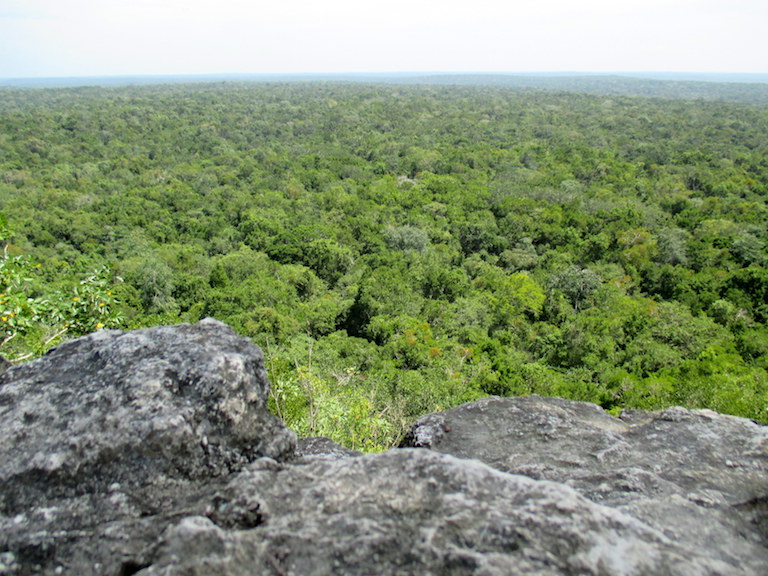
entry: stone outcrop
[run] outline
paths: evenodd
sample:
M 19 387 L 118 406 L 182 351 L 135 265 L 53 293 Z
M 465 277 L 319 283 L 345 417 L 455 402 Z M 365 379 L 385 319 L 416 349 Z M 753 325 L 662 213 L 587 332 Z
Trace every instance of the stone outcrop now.
M 653 573 L 690 574 L 691 558 L 668 537 L 615 510 L 593 504 L 565 486 L 502 473 L 478 462 L 420 450 L 402 450 L 341 460 L 319 460 L 287 467 L 266 467 L 246 470 L 231 480 L 220 497 L 227 504 L 219 517 L 188 517 L 167 531 L 147 575 L 190 573 L 197 566 L 206 565 L 208 574 L 494 574 L 646 574 Z M 259 523 L 238 531 L 239 519 L 253 510 L 259 510 Z
M 219 322 L 206 320 L 199 323 L 129 332 L 102 332 L 64 344 L 37 361 L 8 370 L 0 380 L 0 575 L 45 574 L 171 575 L 322 574 L 416 574 L 755 575 L 768 573 L 766 514 L 768 498 L 768 435 L 765 428 L 745 420 L 703 411 L 626 412 L 617 420 L 594 405 L 535 397 L 507 399 L 491 398 L 419 419 L 399 449 L 364 456 L 325 439 L 295 439 L 295 435 L 266 411 L 268 388 L 261 351 Z
M 501 471 L 569 486 L 593 502 L 618 510 L 665 534 L 682 547 L 711 557 L 711 566 L 723 564 L 735 573 L 760 574 L 768 570 L 768 428 L 750 421 L 705 410 L 688 410 L 677 407 L 658 412 L 625 410 L 618 419 L 592 404 L 534 396 L 517 398 L 488 398 L 440 413 L 424 416 L 412 427 L 402 445 L 422 447 L 463 458 L 475 458 Z
M 103 549 L 105 558 L 118 558 L 124 553 L 123 540 L 137 534 L 141 544 L 154 539 L 161 528 L 144 519 L 128 527 L 130 534 L 100 535 L 100 530 L 110 530 L 109 523 L 126 517 L 149 518 L 157 514 L 178 514 L 186 497 L 193 497 L 206 485 L 261 457 L 280 459 L 292 456 L 297 437 L 267 410 L 268 383 L 261 350 L 217 321 L 205 320 L 193 326 L 162 327 L 131 332 L 105 331 L 64 343 L 36 361 L 14 367 L 0 376 L 0 549 L 5 547 L 25 573 L 35 573 L 35 567 L 80 554 L 95 566 Z M 93 549 L 76 551 L 72 543 L 83 537 Z M 102 573 L 98 566 L 91 573 Z

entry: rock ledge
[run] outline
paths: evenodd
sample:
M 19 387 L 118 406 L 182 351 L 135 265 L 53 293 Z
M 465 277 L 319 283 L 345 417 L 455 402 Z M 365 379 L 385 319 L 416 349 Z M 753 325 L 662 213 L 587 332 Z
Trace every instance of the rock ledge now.
M 618 420 L 594 405 L 551 398 L 488 398 L 418 420 L 401 448 L 364 456 L 322 439 L 301 439 L 267 412 L 268 384 L 261 350 L 219 322 L 206 319 L 197 324 L 124 332 L 105 331 L 65 343 L 36 361 L 9 369 L 0 379 L 0 575 L 53 574 L 99 575 L 406 574 L 762 575 L 768 573 L 768 432 L 754 422 L 704 411 L 627 412 Z

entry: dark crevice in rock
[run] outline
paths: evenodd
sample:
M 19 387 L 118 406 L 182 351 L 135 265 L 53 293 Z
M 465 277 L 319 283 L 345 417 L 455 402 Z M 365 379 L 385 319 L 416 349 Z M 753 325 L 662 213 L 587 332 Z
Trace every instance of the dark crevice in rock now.
M 132 576 L 145 569 L 151 566 L 151 564 L 136 561 L 132 560 L 129 560 L 122 563 L 119 570 L 115 576 Z
M 764 546 L 768 549 L 768 496 L 763 495 L 753 498 L 741 504 L 737 504 L 734 508 L 746 516 L 757 534 L 761 539 Z
M 229 529 L 246 530 L 254 528 L 262 524 L 265 519 L 261 511 L 261 504 L 257 502 L 253 503 L 233 501 L 217 494 L 213 499 L 211 503 L 210 509 L 206 515 L 213 523 L 222 528 Z

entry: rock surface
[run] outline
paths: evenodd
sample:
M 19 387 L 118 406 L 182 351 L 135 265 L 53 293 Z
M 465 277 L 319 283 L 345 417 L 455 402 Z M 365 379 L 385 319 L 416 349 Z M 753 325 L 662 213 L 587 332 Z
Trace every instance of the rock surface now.
M 362 455 L 360 452 L 341 446 L 330 439 L 326 437 L 310 437 L 308 438 L 301 438 L 298 440 L 295 457 L 338 459 Z
M 85 533 L 106 529 L 105 523 L 126 515 L 139 518 L 174 509 L 174 501 L 180 496 L 198 491 L 205 481 L 225 475 L 264 455 L 279 459 L 293 456 L 296 435 L 267 411 L 268 383 L 261 350 L 220 322 L 205 320 L 193 326 L 162 327 L 131 332 L 105 331 L 64 343 L 36 361 L 15 367 L 0 375 L 0 529 L 0 545 L 11 550 L 23 567 L 44 563 L 68 551 L 69 543 Z M 80 551 L 87 558 L 92 552 Z
M 234 477 L 219 497 L 227 504 L 219 518 L 189 517 L 166 531 L 153 563 L 143 575 L 190 574 L 197 566 L 205 565 L 207 574 L 454 574 L 691 574 L 688 553 L 660 533 L 615 510 L 595 505 L 565 486 L 502 473 L 478 462 L 420 450 L 403 450 L 340 460 L 318 460 L 302 465 L 247 470 Z M 238 519 L 249 510 L 259 510 L 260 522 L 250 529 L 237 530 Z M 722 566 L 713 566 L 711 573 L 727 573 Z
M 594 502 L 625 513 L 662 532 L 682 546 L 707 553 L 730 566 L 734 573 L 759 574 L 768 572 L 768 428 L 747 420 L 704 410 L 688 410 L 677 407 L 658 412 L 625 411 L 616 419 L 594 404 L 531 396 L 518 398 L 488 398 L 447 411 L 422 417 L 410 430 L 402 445 L 422 447 L 463 458 L 475 458 L 498 470 L 567 485 Z
M 408 574 L 763 575 L 767 573 L 768 436 L 765 428 L 745 420 L 702 411 L 627 412 L 617 420 L 594 405 L 534 397 L 507 399 L 491 398 L 420 419 L 406 439 L 407 448 L 363 456 L 322 438 L 300 440 L 265 411 L 268 389 L 261 351 L 220 323 L 208 319 L 200 323 L 130 332 L 102 332 L 64 344 L 40 360 L 10 369 L 0 381 L 0 575 L 45 574 L 109 575 Z

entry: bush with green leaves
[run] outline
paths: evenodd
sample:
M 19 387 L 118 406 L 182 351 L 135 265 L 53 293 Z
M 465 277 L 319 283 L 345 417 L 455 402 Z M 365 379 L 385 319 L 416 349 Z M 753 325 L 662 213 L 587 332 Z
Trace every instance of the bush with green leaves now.
M 0 242 L 4 246 L 0 255 L 0 339 L 0 353 L 12 361 L 20 361 L 42 354 L 46 349 L 67 337 L 78 336 L 105 328 L 122 326 L 123 319 L 118 302 L 112 291 L 114 281 L 110 269 L 103 265 L 72 286 L 57 289 L 47 293 L 41 293 L 34 283 L 41 266 L 25 255 L 15 254 L 16 250 L 9 241 L 12 236 L 5 219 L 0 219 Z
M 295 372 L 272 377 L 270 396 L 270 409 L 301 436 L 324 436 L 350 448 L 368 452 L 384 450 L 391 447 L 395 431 L 392 423 L 378 408 L 373 392 L 353 382 L 360 379 L 360 375 L 350 368 L 327 379 L 322 377 L 307 366 L 296 366 Z

